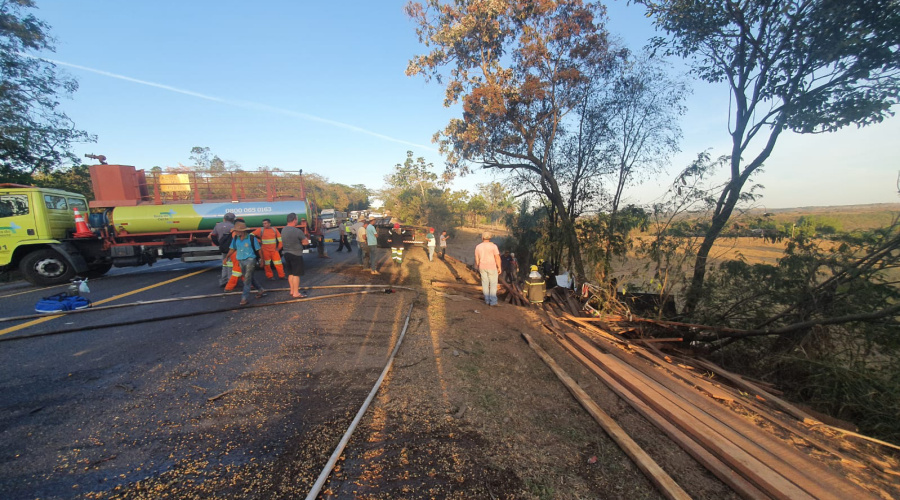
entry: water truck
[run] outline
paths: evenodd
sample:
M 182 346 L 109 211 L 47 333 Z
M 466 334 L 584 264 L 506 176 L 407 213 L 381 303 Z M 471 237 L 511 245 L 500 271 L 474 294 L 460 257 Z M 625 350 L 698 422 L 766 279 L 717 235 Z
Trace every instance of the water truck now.
M 222 256 L 209 238 L 210 231 L 229 212 L 244 220 L 249 227 L 262 227 L 262 219 L 270 219 L 273 226 L 284 227 L 288 213 L 297 214 L 299 226 L 309 237 L 322 231 L 315 204 L 307 199 L 301 172 L 200 172 L 190 171 L 164 172 L 146 172 L 132 166 L 100 164 L 89 167 L 95 199 L 90 202 L 82 195 L 61 190 L 14 184 L 0 184 L 0 271 L 19 270 L 25 279 L 37 285 L 65 284 L 75 276 L 99 277 L 114 267 L 151 265 L 159 259 L 179 259 L 184 262 L 221 260 Z

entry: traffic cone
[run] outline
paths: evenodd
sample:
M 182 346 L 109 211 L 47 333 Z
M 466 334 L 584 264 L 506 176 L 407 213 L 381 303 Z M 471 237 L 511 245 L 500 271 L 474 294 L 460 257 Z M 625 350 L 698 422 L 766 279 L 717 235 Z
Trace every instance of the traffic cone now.
M 73 207 L 75 220 L 76 232 L 74 233 L 74 237 L 79 238 L 93 237 L 94 235 L 82 216 L 78 211 L 77 207 Z

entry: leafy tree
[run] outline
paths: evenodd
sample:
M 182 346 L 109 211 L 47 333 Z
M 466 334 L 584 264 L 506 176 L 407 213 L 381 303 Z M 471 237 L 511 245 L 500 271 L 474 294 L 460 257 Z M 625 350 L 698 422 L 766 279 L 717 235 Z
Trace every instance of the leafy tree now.
M 584 176 L 563 176 L 560 170 L 569 166 L 558 161 L 558 142 L 567 114 L 580 107 L 585 86 L 597 69 L 607 67 L 613 58 L 602 22 L 606 13 L 601 6 L 576 0 L 550 0 L 538 2 L 458 0 L 448 4 L 438 0 L 428 0 L 424 3 L 412 2 L 407 7 L 407 13 L 416 22 L 419 39 L 431 52 L 412 58 L 406 74 L 446 79 L 445 105 L 462 104 L 464 118 L 452 120 L 438 136 L 442 152 L 447 156 L 449 170 L 466 174 L 472 162 L 488 169 L 498 169 L 527 178 L 535 193 L 545 198 L 556 215 L 549 220 L 560 225 L 560 239 L 567 249 L 580 280 L 585 274 L 574 225 L 577 214 L 571 210 L 570 193 L 580 193 Z M 449 75 L 442 74 L 443 67 L 450 67 Z
M 547 244 L 549 240 L 547 229 L 547 213 L 544 207 L 540 205 L 536 208 L 532 208 L 528 198 L 523 198 L 515 211 L 508 213 L 505 218 L 505 222 L 512 235 L 505 242 L 517 256 L 521 268 L 526 269 L 535 264 L 540 256 L 549 255 Z
M 513 199 L 509 190 L 505 188 L 503 184 L 498 182 L 491 182 L 484 184 L 478 184 L 477 187 L 481 196 L 487 204 L 485 212 L 489 218 L 489 222 L 492 224 L 499 220 L 503 219 L 505 215 L 514 209 L 513 203 Z
M 412 189 L 418 192 L 422 199 L 425 198 L 427 190 L 436 185 L 438 178 L 436 174 L 429 170 L 433 168 L 433 164 L 426 163 L 424 157 L 413 159 L 413 151 L 407 151 L 407 157 L 404 163 L 395 165 L 395 171 L 387 180 L 388 184 L 402 190 L 407 190 Z
M 81 163 L 70 149 L 74 142 L 93 142 L 95 137 L 75 129 L 69 117 L 58 109 L 60 98 L 70 96 L 77 88 L 76 80 L 59 75 L 54 64 L 27 54 L 35 52 L 54 50 L 54 41 L 49 34 L 50 27 L 26 10 L 35 8 L 34 0 L 0 0 L 0 95 L 0 179 L 15 182 L 29 182 L 31 174 L 38 173 L 47 174 L 66 162 L 77 165 Z
M 48 173 L 36 172 L 32 177 L 35 184 L 42 187 L 47 187 L 61 189 L 72 192 L 83 194 L 90 200 L 94 200 L 93 187 L 89 171 L 89 165 L 74 165 L 67 169 L 54 170 Z
M 686 111 L 682 103 L 688 92 L 684 84 L 671 78 L 660 63 L 648 56 L 623 65 L 603 99 L 601 107 L 605 112 L 609 134 L 609 152 L 610 162 L 613 167 L 613 185 L 606 236 L 606 265 L 614 253 L 620 253 L 624 248 L 622 244 L 634 221 L 627 213 L 625 217 L 619 217 L 619 208 L 626 187 L 662 169 L 668 162 L 671 155 L 679 151 L 678 144 L 681 134 L 677 119 Z
M 423 157 L 414 158 L 412 151 L 408 151 L 405 163 L 395 165 L 394 173 L 385 177 L 385 187 L 379 195 L 385 202 L 385 206 L 399 219 L 407 223 L 425 226 L 439 227 L 451 229 L 464 214 L 464 209 L 460 208 L 461 198 L 445 188 L 436 174 L 431 171 L 433 165 L 425 162 Z
M 488 212 L 488 203 L 482 195 L 478 194 L 470 198 L 467 204 L 467 210 L 471 218 L 471 224 L 473 227 L 477 226 L 478 219 L 483 216 Z
M 207 171 L 211 173 L 220 173 L 226 171 L 226 164 L 219 156 L 212 153 L 209 147 L 200 147 L 196 146 L 191 149 L 190 161 L 191 160 L 195 170 L 203 171 Z M 237 170 L 235 167 L 233 170 Z
M 686 297 L 685 313 L 691 314 L 702 296 L 708 256 L 715 240 L 726 226 L 746 183 L 771 154 L 782 132 L 812 133 L 833 131 L 849 125 L 862 126 L 880 122 L 892 113 L 890 107 L 899 100 L 898 69 L 900 65 L 900 4 L 895 0 L 750 0 L 738 2 L 727 0 L 635 0 L 647 7 L 658 28 L 667 32 L 670 39 L 657 38 L 654 44 L 670 53 L 692 59 L 694 74 L 707 82 L 728 84 L 731 94 L 729 131 L 732 141 L 729 166 L 729 181 L 718 195 L 711 222 L 698 251 L 691 284 Z

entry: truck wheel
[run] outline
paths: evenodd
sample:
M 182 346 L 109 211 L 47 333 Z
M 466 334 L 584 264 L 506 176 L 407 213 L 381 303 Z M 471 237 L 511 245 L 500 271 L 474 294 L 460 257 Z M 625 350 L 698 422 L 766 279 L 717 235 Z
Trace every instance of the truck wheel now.
M 67 260 L 57 252 L 51 249 L 42 249 L 30 253 L 23 258 L 20 264 L 20 270 L 26 280 L 36 285 L 44 286 L 67 283 L 74 277 L 74 270 Z
M 99 278 L 106 274 L 112 267 L 112 263 L 105 263 L 101 264 L 90 266 L 88 271 L 82 274 L 86 277 L 90 279 Z

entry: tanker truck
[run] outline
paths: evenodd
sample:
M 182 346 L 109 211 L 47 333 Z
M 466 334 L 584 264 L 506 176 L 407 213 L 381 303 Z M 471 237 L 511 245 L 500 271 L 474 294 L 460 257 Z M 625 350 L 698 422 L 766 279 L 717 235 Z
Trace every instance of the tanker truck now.
M 322 229 L 315 205 L 307 199 L 301 172 L 145 172 L 132 166 L 103 164 L 89 167 L 95 199 L 89 202 L 82 195 L 61 190 L 14 184 L 0 184 L 0 273 L 18 269 L 26 280 L 37 285 L 65 284 L 75 276 L 99 277 L 114 267 L 153 265 L 158 259 L 179 259 L 184 262 L 222 260 L 219 250 L 208 238 L 210 231 L 229 212 L 244 220 L 249 227 L 262 227 L 262 219 L 269 218 L 273 226 L 284 227 L 288 213 L 297 213 L 299 225 L 313 243 Z M 76 224 L 76 211 L 86 220 Z

